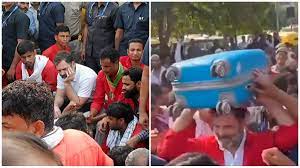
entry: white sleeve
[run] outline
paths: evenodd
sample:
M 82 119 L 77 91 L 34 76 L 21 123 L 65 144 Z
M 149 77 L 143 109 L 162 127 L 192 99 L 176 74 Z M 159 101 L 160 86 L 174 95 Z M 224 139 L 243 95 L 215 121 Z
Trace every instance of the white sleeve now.
M 77 95 L 80 97 L 87 98 L 91 97 L 92 93 L 94 89 L 95 88 L 97 75 L 92 77 L 86 78 L 84 80 L 80 81 L 79 89 Z
M 64 90 L 64 82 L 60 75 L 58 73 L 57 78 L 57 88 L 63 90 Z

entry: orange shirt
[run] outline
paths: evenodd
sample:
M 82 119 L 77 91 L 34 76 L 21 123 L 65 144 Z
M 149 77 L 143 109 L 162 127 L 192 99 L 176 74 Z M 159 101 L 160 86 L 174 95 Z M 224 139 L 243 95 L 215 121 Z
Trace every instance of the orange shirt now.
M 48 60 L 48 61 L 42 72 L 42 77 L 43 81 L 47 83 L 50 87 L 52 92 L 53 91 L 56 91 L 57 81 L 57 75 L 58 73 L 55 66 L 52 62 Z M 17 80 L 22 79 L 22 71 L 21 66 L 22 62 L 20 60 L 16 68 L 16 78 Z M 33 71 L 28 69 L 27 70 L 29 76 L 32 75 Z
M 43 51 L 42 55 L 43 55 L 49 58 L 49 61 L 50 59 L 53 63 L 56 56 L 59 51 L 63 51 L 63 49 L 62 49 L 56 44 L 53 45 L 49 47 L 49 48 L 44 51 Z M 72 50 L 70 49 L 72 48 L 68 47 L 67 46 L 66 51 L 70 51 L 69 52 Z
M 60 158 L 64 166 L 113 166 L 113 160 L 106 155 L 102 150 L 98 143 L 87 134 L 78 130 L 68 129 L 69 130 L 64 130 L 64 136 L 62 140 L 53 150 Z

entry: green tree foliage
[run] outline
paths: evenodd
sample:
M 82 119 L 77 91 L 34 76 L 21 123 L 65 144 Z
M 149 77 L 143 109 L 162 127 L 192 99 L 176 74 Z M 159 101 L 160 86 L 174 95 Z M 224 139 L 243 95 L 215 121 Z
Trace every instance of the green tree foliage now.
M 276 17 L 274 9 L 274 3 L 268 2 L 179 2 L 175 3 L 165 2 L 154 2 L 152 5 L 152 18 L 151 29 L 152 37 L 159 37 L 161 50 L 168 49 L 166 46 L 168 43 L 170 38 L 173 37 L 177 38 L 187 34 L 200 33 L 212 35 L 219 31 L 223 35 L 228 35 L 235 36 L 241 34 L 261 32 L 264 30 L 276 30 Z M 167 54 L 166 52 L 162 51 L 162 54 Z

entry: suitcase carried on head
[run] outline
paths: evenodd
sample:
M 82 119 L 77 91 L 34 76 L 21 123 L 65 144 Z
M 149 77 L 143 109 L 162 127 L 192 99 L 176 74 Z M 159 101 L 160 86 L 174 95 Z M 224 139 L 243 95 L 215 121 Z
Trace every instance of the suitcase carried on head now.
M 252 82 L 252 73 L 254 69 L 267 70 L 268 66 L 268 62 L 266 54 L 261 49 L 254 49 L 250 50 L 241 50 L 224 52 L 191 59 L 176 63 L 173 64 L 168 70 L 165 77 L 172 82 L 173 90 L 175 93 L 177 101 L 183 102 L 184 106 L 190 108 L 216 108 L 217 111 L 229 112 L 232 107 L 240 107 L 248 104 L 254 98 L 250 90 L 249 92 L 249 87 Z

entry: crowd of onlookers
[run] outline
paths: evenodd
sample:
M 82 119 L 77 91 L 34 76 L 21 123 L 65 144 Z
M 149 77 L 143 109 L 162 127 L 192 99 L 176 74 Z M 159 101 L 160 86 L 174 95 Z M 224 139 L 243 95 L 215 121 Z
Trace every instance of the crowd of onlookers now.
M 274 32 L 273 36 L 263 34 L 250 36 L 248 40 L 242 35 L 242 41 L 238 43 L 232 38 L 226 39 L 227 43 L 220 43 L 216 40 L 213 45 L 209 50 L 209 54 L 213 54 L 223 52 L 235 50 L 254 49 L 259 49 L 263 50 L 268 58 L 269 64 L 269 71 L 266 75 L 265 72 L 257 71 L 253 72 L 253 79 L 254 87 L 252 91 L 256 97 L 255 103 L 250 107 L 244 107 L 236 109 L 232 109 L 229 115 L 222 114 L 218 114 L 215 109 L 187 109 L 177 102 L 171 84 L 165 76 L 167 70 L 172 63 L 191 58 L 201 57 L 200 52 L 201 49 L 193 39 L 186 55 L 181 55 L 185 52 L 176 49 L 175 58 L 168 58 L 154 54 L 151 57 L 151 92 L 151 154 L 152 165 L 258 165 L 298 165 L 298 130 L 297 126 L 298 116 L 297 104 L 298 90 L 298 46 L 294 46 L 289 43 L 281 43 L 278 33 Z M 248 60 L 251 61 L 251 55 Z M 170 64 L 169 60 L 173 60 Z
M 2 140 L 3 144 L 3 165 L 53 165 L 76 166 L 90 166 L 135 165 L 144 166 L 148 165 L 149 133 L 148 126 L 149 111 L 148 100 L 149 90 L 148 86 L 149 78 L 149 48 L 147 40 L 149 36 L 149 5 L 145 2 L 128 2 L 124 3 L 104 2 L 3 2 L 2 54 L 2 126 L 4 133 Z

